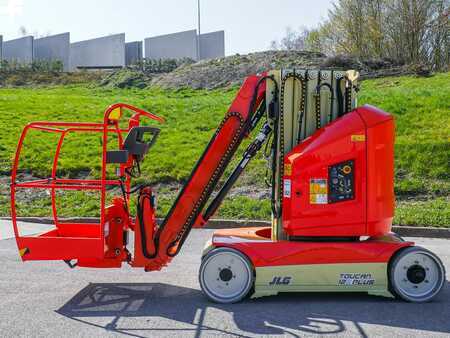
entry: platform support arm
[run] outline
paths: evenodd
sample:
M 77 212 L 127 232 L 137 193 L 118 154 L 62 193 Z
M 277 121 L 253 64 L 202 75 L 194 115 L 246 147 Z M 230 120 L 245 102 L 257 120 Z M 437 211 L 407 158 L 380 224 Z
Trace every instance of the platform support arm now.
M 247 166 L 252 158 L 256 155 L 263 145 L 267 140 L 269 136 L 272 132 L 272 129 L 268 122 L 266 122 L 261 129 L 259 133 L 253 142 L 249 145 L 245 151 L 241 160 L 232 173 L 228 178 L 223 186 L 211 203 L 210 203 L 202 217 L 202 221 L 206 222 L 213 216 L 228 193 L 234 184 L 240 176 Z

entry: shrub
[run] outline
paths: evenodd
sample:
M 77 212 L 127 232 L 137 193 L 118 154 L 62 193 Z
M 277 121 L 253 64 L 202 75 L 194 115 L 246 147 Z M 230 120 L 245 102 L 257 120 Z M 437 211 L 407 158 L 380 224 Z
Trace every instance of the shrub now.
M 18 72 L 16 71 L 25 72 L 58 72 L 58 73 L 63 71 L 63 62 L 59 60 L 36 60 L 29 64 L 25 63 L 18 62 L 17 60 L 8 61 L 3 59 L 0 63 L 0 70 L 3 72 Z
M 189 58 L 175 59 L 146 59 L 144 58 L 141 62 L 137 62 L 129 68 L 134 68 L 142 71 L 148 74 L 154 74 L 169 73 L 173 71 L 179 67 L 186 64 L 191 64 L 195 62 L 195 61 Z

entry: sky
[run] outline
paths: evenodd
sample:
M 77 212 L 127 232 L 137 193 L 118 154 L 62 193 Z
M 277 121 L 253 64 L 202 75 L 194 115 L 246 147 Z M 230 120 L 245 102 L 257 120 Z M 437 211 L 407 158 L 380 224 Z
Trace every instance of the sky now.
M 40 0 L 0 0 L 0 33 L 5 41 L 21 36 L 20 27 L 24 27 L 32 35 L 46 35 L 70 32 L 72 42 L 118 33 L 126 32 L 126 42 L 140 40 L 153 36 L 197 28 L 197 0 Z M 201 0 L 201 29 L 203 33 L 219 30 L 225 30 L 226 55 L 241 54 L 268 49 L 271 41 L 280 39 L 288 26 L 297 29 L 303 26 L 314 27 L 325 17 L 332 4 L 331 0 Z

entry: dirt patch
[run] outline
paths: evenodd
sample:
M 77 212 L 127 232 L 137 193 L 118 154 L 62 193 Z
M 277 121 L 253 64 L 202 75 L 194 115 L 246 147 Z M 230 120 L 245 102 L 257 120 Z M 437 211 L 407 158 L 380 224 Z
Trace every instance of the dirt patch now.
M 70 73 L 54 72 L 40 72 L 25 70 L 7 71 L 0 71 L 0 86 L 10 87 L 21 86 L 54 85 L 89 83 L 109 88 L 138 88 L 142 89 L 152 85 L 174 89 L 185 87 L 190 87 L 196 89 L 212 89 L 231 86 L 240 85 L 247 76 L 275 69 L 288 68 L 354 69 L 360 71 L 362 79 L 413 74 L 428 76 L 432 73 L 425 66 L 408 66 L 402 65 L 390 59 L 378 59 L 362 60 L 349 56 L 340 56 L 328 57 L 321 53 L 305 51 L 267 51 L 240 55 L 235 55 L 217 59 L 205 60 L 196 63 L 188 62 L 182 62 L 175 64 L 173 68 L 136 66 L 113 71 L 83 71 Z
M 411 74 L 417 73 L 417 69 L 401 65 L 391 59 L 378 59 L 362 60 L 348 56 L 342 56 L 328 57 L 320 53 L 304 51 L 269 51 L 240 55 L 236 55 L 223 58 L 202 61 L 182 66 L 170 73 L 157 76 L 152 79 L 151 84 L 167 88 L 191 87 L 195 89 L 212 89 L 229 86 L 240 85 L 248 75 L 283 68 L 343 69 L 341 70 L 354 69 L 360 71 L 362 79 Z
M 108 74 L 100 81 L 100 85 L 109 88 L 137 88 L 142 89 L 146 87 L 150 84 L 153 77 L 152 75 L 141 71 L 129 69 L 125 69 Z
M 195 89 L 211 89 L 240 84 L 246 76 L 274 69 L 282 68 L 305 67 L 317 67 L 326 59 L 325 55 L 318 53 L 295 51 L 271 51 L 265 52 L 252 53 L 247 55 L 236 55 L 223 58 L 202 61 L 189 65 L 185 65 L 178 68 L 172 72 L 155 77 L 152 81 L 152 85 L 171 88 L 176 88 L 189 86 Z

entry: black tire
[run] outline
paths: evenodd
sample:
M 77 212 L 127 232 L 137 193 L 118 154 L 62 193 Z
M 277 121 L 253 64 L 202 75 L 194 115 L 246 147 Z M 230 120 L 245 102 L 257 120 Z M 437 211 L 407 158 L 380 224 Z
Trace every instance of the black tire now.
M 199 272 L 199 281 L 202 291 L 211 301 L 222 304 L 235 303 L 240 301 L 249 295 L 250 291 L 253 289 L 255 277 L 254 268 L 247 256 L 235 249 L 222 247 L 211 251 L 203 257 Z
M 445 283 L 446 279 L 446 273 L 445 268 L 438 256 L 430 251 L 423 248 L 414 246 L 406 248 L 401 250 L 392 257 L 390 262 L 388 271 L 389 283 L 389 288 L 392 294 L 398 298 L 402 299 L 409 302 L 419 303 L 428 302 L 438 295 Z

